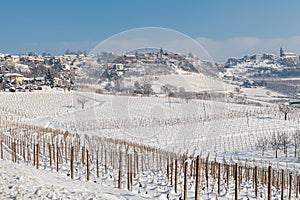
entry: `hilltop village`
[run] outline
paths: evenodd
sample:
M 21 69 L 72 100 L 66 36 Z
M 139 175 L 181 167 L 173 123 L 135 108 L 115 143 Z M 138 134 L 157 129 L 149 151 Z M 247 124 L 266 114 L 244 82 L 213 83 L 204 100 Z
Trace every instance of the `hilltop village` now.
M 124 77 L 137 77 L 163 75 L 178 73 L 178 70 L 185 73 L 201 73 L 207 76 L 213 76 L 218 77 L 229 83 L 237 85 L 239 87 L 255 87 L 260 86 L 265 87 L 271 78 L 282 78 L 295 77 L 300 75 L 299 71 L 300 61 L 295 53 L 286 52 L 281 46 L 279 56 L 272 54 L 265 53 L 261 54 L 247 55 L 241 58 L 230 58 L 224 63 L 213 63 L 201 60 L 192 54 L 184 55 L 165 51 L 162 49 L 152 49 L 146 48 L 142 50 L 123 54 L 111 52 L 103 52 L 98 55 L 89 55 L 84 51 L 73 52 L 68 50 L 62 55 L 56 56 L 52 56 L 48 53 L 39 54 L 33 53 L 15 55 L 0 53 L 0 90 L 13 92 L 18 91 L 23 91 L 42 90 L 45 85 L 51 88 L 61 88 L 65 90 L 72 90 L 79 86 L 77 83 L 94 84 L 98 84 L 102 92 L 111 92 L 115 88 L 120 87 L 122 81 Z M 119 91 L 128 91 L 128 89 L 121 88 Z

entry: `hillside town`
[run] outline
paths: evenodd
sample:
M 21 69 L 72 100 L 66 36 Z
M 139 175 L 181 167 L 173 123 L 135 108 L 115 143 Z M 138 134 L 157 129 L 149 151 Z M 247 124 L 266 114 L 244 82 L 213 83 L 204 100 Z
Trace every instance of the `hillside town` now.
M 162 49 L 158 49 L 146 48 L 124 54 L 109 52 L 102 52 L 97 55 L 89 55 L 84 51 L 73 52 L 67 49 L 63 55 L 55 56 L 51 56 L 48 52 L 41 55 L 34 53 L 15 55 L 0 53 L 0 90 L 13 92 L 18 91 L 25 91 L 42 90 L 44 86 L 52 88 L 60 88 L 66 90 L 73 90 L 81 83 L 98 83 L 101 92 L 110 92 L 118 88 L 118 91 L 133 91 L 134 83 L 130 86 L 125 86 L 122 82 L 125 77 L 137 77 L 175 74 L 179 71 L 186 73 L 201 73 L 207 76 L 211 76 L 220 77 L 224 80 L 242 87 L 249 87 L 266 86 L 266 80 L 273 78 L 284 78 L 299 75 L 300 61 L 295 53 L 287 52 L 280 46 L 279 56 L 267 53 L 250 55 L 246 55 L 242 58 L 230 58 L 224 63 L 212 63 L 201 60 L 192 54 L 185 55 L 169 52 Z
M 290 69 L 299 67 L 300 61 L 296 54 L 294 53 L 285 52 L 281 46 L 279 56 L 272 54 L 265 53 L 263 54 L 246 55 L 242 58 L 229 58 L 225 64 L 223 65 L 226 70 L 224 77 L 228 79 L 238 79 L 244 76 L 251 77 L 251 76 L 255 77 L 264 76 L 277 76 L 279 72 L 285 69 Z
M 93 83 L 113 82 L 125 76 L 144 76 L 152 73 L 165 74 L 174 73 L 177 68 L 184 71 L 197 73 L 198 69 L 194 66 L 206 64 L 191 54 L 184 55 L 163 51 L 163 49 L 148 49 L 148 52 L 137 52 L 125 54 L 120 54 L 112 52 L 104 52 L 99 55 L 88 55 L 79 51 L 75 53 L 67 50 L 65 54 L 58 56 L 52 56 L 46 53 L 39 55 L 35 53 L 30 53 L 27 55 L 13 55 L 0 53 L 0 82 L 2 91 L 23 91 L 42 90 L 43 86 L 49 86 L 52 88 L 61 88 L 70 90 L 75 88 L 75 82 L 86 83 L 93 81 Z M 153 66 L 148 69 L 141 69 L 145 66 Z
M 46 53 L 39 55 L 35 53 L 29 53 L 26 55 L 15 55 L 0 53 L 0 76 L 1 90 L 8 90 L 13 92 L 17 90 L 20 91 L 30 91 L 36 89 L 40 90 L 43 88 L 41 86 L 59 87 L 65 88 L 70 90 L 74 80 L 78 72 L 79 68 L 84 62 L 85 55 L 81 52 L 75 53 L 66 52 L 64 55 L 58 56 L 52 56 Z
M 279 85 L 282 79 L 292 78 L 299 77 L 300 61 L 299 57 L 294 53 L 290 52 L 286 52 L 281 46 L 279 52 L 279 56 L 272 54 L 265 53 L 263 54 L 246 55 L 241 58 L 229 58 L 226 63 L 222 64 L 222 75 L 224 80 L 231 83 L 236 83 L 242 87 L 247 87 L 267 86 L 268 81 L 273 80 L 277 80 L 276 84 Z M 273 89 L 273 87 L 269 89 Z

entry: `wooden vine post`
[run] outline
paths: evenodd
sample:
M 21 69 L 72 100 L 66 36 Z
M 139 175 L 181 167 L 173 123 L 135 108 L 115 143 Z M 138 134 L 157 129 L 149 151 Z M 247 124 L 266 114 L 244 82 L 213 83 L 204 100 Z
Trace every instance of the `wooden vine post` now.
M 52 159 L 51 146 L 49 142 L 48 144 L 49 155 L 50 165 L 51 170 L 52 168 Z
M 221 183 L 220 185 L 221 179 L 221 165 L 222 164 L 218 163 L 218 196 L 220 196 L 220 187 Z
M 87 181 L 91 180 L 90 179 L 90 173 L 89 158 L 89 152 L 90 151 L 86 150 L 86 159 L 87 173 L 86 171 L 87 175 Z
M 39 169 L 39 143 L 37 143 L 36 146 L 36 169 Z
M 228 191 L 229 185 L 230 169 L 230 165 L 228 163 L 227 165 L 226 169 L 227 167 L 226 180 L 227 180 L 226 183 L 227 183 L 226 186 L 226 191 Z
M 170 173 L 171 177 L 170 176 L 171 181 L 171 185 L 173 185 L 173 161 L 171 157 L 170 169 Z
M 74 148 L 72 145 L 71 150 L 71 179 L 74 179 Z
M 12 143 L 12 149 L 11 147 L 12 153 L 12 162 L 14 162 L 14 157 L 15 159 L 14 152 L 14 143 Z
M 273 179 L 272 175 L 273 177 L 273 173 L 272 168 L 273 167 L 269 166 L 268 173 L 269 180 L 268 187 L 268 200 L 272 200 L 272 190 L 273 182 L 272 184 Z
M 166 177 L 169 182 L 170 172 L 169 169 L 170 171 L 169 157 L 167 157 L 167 169 L 166 167 L 167 171 Z
M 209 162 L 208 157 L 207 157 L 205 165 L 205 171 L 206 185 L 207 190 L 208 192 L 209 182 Z
M 282 170 L 282 176 L 281 174 L 282 178 L 281 176 L 282 179 L 281 184 L 282 184 L 281 187 L 282 185 L 281 190 L 281 200 L 284 200 L 284 194 L 285 180 L 284 170 Z
M 185 161 L 184 164 L 184 200 L 187 200 L 188 184 L 188 161 Z
M 292 185 L 293 181 L 292 173 L 290 173 L 289 178 L 289 200 L 291 200 L 292 191 L 293 183 Z
M 175 180 L 175 193 L 178 193 L 178 161 L 179 160 L 175 159 L 175 172 L 174 176 Z
M 118 188 L 121 189 L 122 189 L 122 151 L 120 151 L 119 160 L 119 167 L 118 182 Z
M 36 163 L 36 146 L 37 145 L 33 144 L 33 163 L 34 167 Z
M 234 169 L 235 171 L 234 175 L 235 179 L 235 200 L 238 200 L 238 194 L 239 188 L 238 173 L 238 167 L 236 162 Z
M 0 154 L 0 158 L 3 159 L 3 148 L 2 139 L 0 142 L 0 147 L 1 153 Z
M 82 149 L 82 153 L 81 160 L 82 166 L 84 166 L 85 161 L 84 163 L 85 159 L 85 148 L 83 145 Z
M 195 196 L 195 200 L 200 200 L 200 194 L 201 178 L 201 159 L 199 155 L 198 155 L 196 159 L 196 181 Z
M 128 159 L 127 169 L 128 167 L 127 171 L 128 169 L 127 174 L 127 188 L 130 192 L 131 190 L 131 183 L 132 179 L 131 166 L 132 165 L 131 162 L 132 164 L 131 154 L 128 154 L 128 158 L 127 161 Z
M 297 177 L 296 186 L 296 199 L 298 199 L 300 190 L 300 176 Z
M 257 166 L 255 166 L 254 171 L 254 177 L 255 191 L 255 196 L 258 197 L 258 171 Z
M 56 170 L 58 173 L 59 169 L 59 148 L 57 144 L 56 157 Z

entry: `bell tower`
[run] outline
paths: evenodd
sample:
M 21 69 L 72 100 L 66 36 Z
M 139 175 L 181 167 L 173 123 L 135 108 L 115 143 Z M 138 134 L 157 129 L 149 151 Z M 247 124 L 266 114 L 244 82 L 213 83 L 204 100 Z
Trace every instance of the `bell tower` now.
M 284 57 L 284 51 L 281 45 L 280 50 L 280 57 Z

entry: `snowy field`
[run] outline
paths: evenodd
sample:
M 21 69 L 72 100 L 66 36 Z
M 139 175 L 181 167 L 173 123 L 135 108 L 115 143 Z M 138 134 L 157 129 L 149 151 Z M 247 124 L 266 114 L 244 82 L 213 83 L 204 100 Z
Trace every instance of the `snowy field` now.
M 260 106 L 239 104 L 208 100 L 192 100 L 187 103 L 185 100 L 176 98 L 156 97 L 116 96 L 82 92 L 67 92 L 58 91 L 54 92 L 12 93 L 1 93 L 0 112 L 7 118 L 48 128 L 67 130 L 73 132 L 128 140 L 149 145 L 178 153 L 186 152 L 206 155 L 210 153 L 211 155 L 234 156 L 239 154 L 257 158 L 256 145 L 259 139 L 278 131 L 283 131 L 292 134 L 299 126 L 298 112 L 289 113 L 290 119 L 285 121 L 276 104 L 272 104 L 258 99 Z M 88 100 L 83 110 L 77 99 L 84 97 Z M 266 96 L 264 89 L 258 97 Z M 252 99 L 256 97 L 251 93 L 247 91 Z
M 265 90 L 256 92 L 244 90 L 243 92 L 253 101 L 261 103 L 257 105 L 253 104 L 248 105 L 234 103 L 225 99 L 219 101 L 194 99 L 187 102 L 183 99 L 159 97 L 117 96 L 98 94 L 87 92 L 77 92 L 49 91 L 26 93 L 1 93 L 0 112 L 2 120 L 13 121 L 55 129 L 66 130 L 72 133 L 86 134 L 90 136 L 96 136 L 131 141 L 161 149 L 171 152 L 193 156 L 201 154 L 205 156 L 209 154 L 211 159 L 224 160 L 234 160 L 240 162 L 249 162 L 253 165 L 265 166 L 271 165 L 276 169 L 288 169 L 299 174 L 300 165 L 298 158 L 294 156 L 293 147 L 288 148 L 287 156 L 280 150 L 276 159 L 274 151 L 270 146 L 265 149 L 264 156 L 257 146 L 259 141 L 279 131 L 284 132 L 291 136 L 299 127 L 299 113 L 295 110 L 289 113 L 288 120 L 284 120 L 283 115 L 279 110 L 278 105 L 267 102 L 267 98 L 273 98 L 278 94 L 272 93 L 267 95 Z M 142 198 L 153 199 L 177 199 L 182 195 L 173 193 L 163 180 L 165 175 L 153 174 L 149 171 L 133 181 L 136 188 L 132 193 L 124 189 L 118 191 L 114 178 L 114 171 L 105 175 L 106 181 L 96 180 L 97 184 L 78 178 L 72 181 L 64 173 L 58 174 L 49 170 L 37 171 L 25 162 L 18 164 L 12 164 L 8 155 L 5 159 L 0 161 L 1 185 L 0 199 L 8 199 L 13 198 L 26 199 L 30 198 L 37 199 L 49 198 L 70 199 L 138 199 Z M 244 182 L 240 195 L 251 199 L 255 198 L 250 183 Z M 217 199 L 234 199 L 234 184 L 226 191 Z M 216 199 L 215 191 L 210 194 L 206 191 L 202 193 L 205 199 Z M 146 181 L 148 188 L 138 192 L 138 186 L 141 180 Z M 79 97 L 87 99 L 84 108 L 78 101 Z M 189 195 L 193 200 L 193 184 L 190 184 Z M 179 185 L 183 185 L 183 174 L 181 176 Z M 264 192 L 262 196 L 262 200 L 266 197 Z
M 19 164 L 12 164 L 10 161 L 0 160 L 0 195 L 1 199 L 65 199 L 97 199 L 101 200 L 128 199 L 125 197 L 132 197 L 132 199 L 141 199 L 142 197 L 137 195 L 133 196 L 132 193 L 125 190 L 120 190 L 103 185 L 100 186 L 93 183 L 79 180 L 70 180 L 70 178 L 61 174 L 45 170 L 37 170 L 23 163 Z

